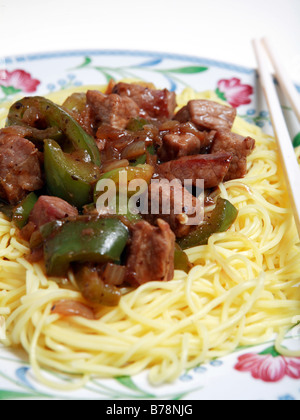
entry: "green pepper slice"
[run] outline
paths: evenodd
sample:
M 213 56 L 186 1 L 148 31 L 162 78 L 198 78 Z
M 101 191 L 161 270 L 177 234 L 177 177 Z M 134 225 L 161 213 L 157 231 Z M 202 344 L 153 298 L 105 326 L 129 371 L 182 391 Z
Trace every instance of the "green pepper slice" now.
M 74 93 L 68 97 L 63 104 L 63 108 L 67 109 L 67 110 L 79 113 L 83 112 L 84 109 L 86 105 L 86 94 L 84 93 Z
M 142 220 L 142 216 L 132 211 L 129 201 L 128 200 L 127 205 L 126 212 L 121 214 L 120 211 L 120 205 L 119 207 L 120 198 L 118 194 L 116 197 L 116 207 L 112 209 L 112 217 L 115 216 L 121 220 L 124 225 L 129 226 L 136 223 L 141 221 Z M 91 203 L 89 204 L 84 206 L 83 209 L 83 214 L 99 215 L 96 204 L 95 203 Z
M 238 214 L 238 210 L 227 200 L 220 198 L 218 198 L 215 208 L 209 220 L 200 225 L 188 235 L 182 238 L 177 241 L 180 246 L 183 250 L 197 246 L 208 244 L 208 240 L 212 234 L 227 231 L 236 219 Z
M 126 213 L 120 213 L 120 195 L 116 195 L 116 208 L 114 209 L 116 216 L 117 216 L 122 220 L 124 224 L 129 225 L 127 224 L 131 225 L 139 222 L 142 220 L 142 216 L 140 214 L 132 212 L 129 201 L 127 201 Z
M 70 155 L 64 153 L 58 143 L 53 140 L 45 140 L 44 145 L 44 164 L 47 188 L 51 194 L 63 199 L 72 205 L 79 208 L 91 202 L 93 197 L 93 184 L 96 182 L 100 175 L 100 169 L 90 162 L 85 162 L 81 159 L 77 159 Z
M 144 154 L 138 157 L 135 161 L 130 163 L 130 165 L 134 167 L 136 166 L 145 164 L 147 161 L 147 154 L 154 156 L 155 154 L 155 148 L 152 144 L 151 146 L 147 147 L 147 152 L 148 153 Z
M 95 268 L 85 265 L 76 265 L 74 272 L 76 282 L 84 298 L 90 303 L 95 306 L 102 305 L 108 306 L 110 307 L 118 305 L 121 297 L 121 293 L 119 289 L 113 285 L 105 284 Z
M 118 262 L 128 241 L 129 235 L 128 229 L 117 219 L 102 219 L 86 216 L 82 216 L 74 220 L 66 220 L 56 225 L 53 223 L 49 230 L 46 224 L 41 231 L 42 235 L 45 239 L 44 248 L 44 255 L 47 275 L 52 276 L 66 276 L 71 263 L 76 262 L 84 263 L 89 262 L 97 263 Z
M 82 150 L 86 152 L 93 163 L 99 167 L 101 164 L 100 153 L 94 139 L 84 131 L 82 127 L 63 108 L 49 100 L 42 97 L 36 96 L 34 97 L 26 97 L 14 103 L 10 108 L 7 119 L 7 126 L 22 124 L 22 121 L 25 111 L 31 107 L 38 109 L 47 125 L 51 127 L 56 127 L 61 131 L 71 144 L 74 150 Z
M 99 181 L 109 179 L 113 181 L 116 187 L 116 191 L 119 192 L 120 188 L 120 184 L 126 179 L 122 176 L 126 174 L 127 187 L 131 181 L 136 180 L 144 180 L 148 185 L 151 180 L 154 173 L 154 169 L 151 165 L 145 164 L 143 165 L 139 165 L 134 167 L 130 166 L 115 169 L 104 174 L 100 177 Z M 94 193 L 94 202 L 96 203 L 98 198 L 101 194 L 96 186 Z M 137 193 L 136 191 L 128 191 L 128 198 Z
M 145 125 L 148 125 L 149 123 L 150 122 L 143 118 L 131 118 L 128 123 L 125 129 L 133 132 L 137 132 L 143 129 Z
M 13 212 L 12 220 L 16 226 L 20 229 L 22 229 L 28 222 L 29 217 L 32 210 L 33 210 L 34 206 L 38 200 L 38 198 L 36 194 L 32 192 L 25 197 L 15 208 Z
M 175 246 L 174 259 L 174 266 L 175 270 L 178 270 L 183 271 L 188 274 L 191 269 L 194 266 L 190 262 L 187 255 L 186 254 L 176 242 Z

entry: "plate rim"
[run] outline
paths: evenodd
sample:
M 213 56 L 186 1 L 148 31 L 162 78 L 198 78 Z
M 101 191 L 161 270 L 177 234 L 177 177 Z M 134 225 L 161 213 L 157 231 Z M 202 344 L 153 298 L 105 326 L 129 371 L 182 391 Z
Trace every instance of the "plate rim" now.
M 140 57 L 142 56 L 152 58 L 171 59 L 181 61 L 190 61 L 196 64 L 200 64 L 217 67 L 221 69 L 237 72 L 243 74 L 254 74 L 259 79 L 258 69 L 256 68 L 218 59 L 209 58 L 191 54 L 187 54 L 152 50 L 128 49 L 117 49 L 111 48 L 105 49 L 87 48 L 77 49 L 73 49 L 51 50 L 47 51 L 8 55 L 0 56 L 0 64 L 4 63 L 4 65 L 9 64 L 18 63 L 57 58 L 62 58 L 82 56 L 86 55 L 103 56 L 115 55 Z M 293 81 L 294 85 L 300 94 L 300 83 Z M 274 78 L 275 85 L 279 83 L 274 76 Z
M 256 69 L 251 67 L 216 59 L 208 58 L 190 54 L 150 50 L 128 49 L 116 49 L 112 48 L 106 49 L 93 49 L 83 48 L 81 49 L 73 49 L 53 50 L 20 54 L 6 55 L 2 57 L 3 61 L 8 63 L 29 61 L 44 60 L 56 58 L 74 57 L 79 56 L 86 55 L 107 56 L 111 55 L 132 56 L 140 57 L 140 56 L 172 59 L 182 61 L 190 61 L 199 64 L 205 64 L 215 66 L 224 69 L 237 71 L 241 73 L 248 74 L 257 73 Z
M 53 50 L 9 55 L 0 56 L 0 64 L 12 64 L 13 62 L 22 63 L 20 62 L 43 60 L 58 58 L 74 57 L 86 55 L 103 56 L 115 55 L 140 57 L 142 56 L 152 58 L 171 59 L 181 61 L 190 61 L 197 64 L 212 66 L 227 70 L 249 75 L 254 74 L 259 77 L 257 68 L 243 65 L 223 60 L 216 59 L 190 54 L 151 50 L 129 49 L 120 49 L 110 48 L 106 49 L 86 48 L 75 49 L 71 49 Z M 294 85 L 300 94 L 300 83 L 293 81 Z M 275 83 L 278 84 L 278 82 L 274 76 Z

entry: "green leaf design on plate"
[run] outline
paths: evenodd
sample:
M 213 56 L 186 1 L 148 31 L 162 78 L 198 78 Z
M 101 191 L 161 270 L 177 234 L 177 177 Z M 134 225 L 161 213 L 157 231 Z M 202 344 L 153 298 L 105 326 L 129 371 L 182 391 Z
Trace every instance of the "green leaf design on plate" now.
M 294 137 L 293 141 L 293 145 L 295 148 L 300 146 L 300 133 L 299 133 Z
M 259 355 L 271 355 L 275 358 L 281 356 L 276 350 L 274 346 L 272 346 L 259 353 Z
M 103 68 L 101 67 L 92 67 L 96 70 L 102 73 L 106 79 L 107 83 L 111 82 L 110 81 L 110 80 L 114 80 L 114 77 Z
M 162 72 L 170 73 L 185 74 L 195 74 L 203 72 L 208 70 L 209 69 L 208 67 L 194 66 L 186 66 L 188 67 L 183 67 L 170 69 L 162 70 Z
M 92 61 L 92 59 L 91 58 L 87 56 L 86 58 L 85 56 L 84 62 L 80 65 L 74 68 L 75 69 L 81 69 L 89 65 Z
M 188 392 L 184 392 L 179 394 L 173 395 L 175 396 L 171 399 L 174 401 L 179 401 L 181 400 L 188 395 Z M 201 387 L 200 389 L 202 389 Z
M 224 101 L 225 101 L 227 100 L 225 94 L 219 90 L 219 89 L 218 87 L 215 91 L 215 92 L 220 99 Z
M 20 392 L 16 391 L 4 390 L 0 390 L 0 400 L 18 399 L 22 398 L 26 398 L 33 397 L 33 394 L 31 393 Z
M 153 394 L 146 392 L 138 387 L 134 382 L 130 376 L 122 376 L 114 378 L 120 383 L 120 384 L 129 389 L 138 393 L 140 395 L 134 397 L 137 398 L 142 398 L 140 397 L 147 398 L 155 398 L 157 397 Z
M 143 392 L 142 393 L 144 392 L 139 388 L 137 386 L 129 376 L 120 376 L 115 378 L 118 382 L 127 388 L 128 388 L 134 391 L 138 391 L 139 393 Z
M 6 96 L 13 95 L 17 93 L 21 92 L 21 89 L 17 89 L 12 86 L 7 86 L 9 87 L 4 86 L 0 86 L 3 92 Z

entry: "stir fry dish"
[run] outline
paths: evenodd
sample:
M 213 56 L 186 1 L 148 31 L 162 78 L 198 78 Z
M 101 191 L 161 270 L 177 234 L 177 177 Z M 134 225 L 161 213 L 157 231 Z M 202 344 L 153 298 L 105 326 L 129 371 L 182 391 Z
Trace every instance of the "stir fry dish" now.
M 236 117 L 236 109 L 209 100 L 192 100 L 180 110 L 177 106 L 175 93 L 146 84 L 111 82 L 104 93 L 94 90 L 73 94 L 60 106 L 43 97 L 26 97 L 11 105 L 7 119 L 6 127 L 0 130 L 0 185 L 1 211 L 12 220 L 22 239 L 30 244 L 31 253 L 28 257 L 30 262 L 44 262 L 47 276 L 67 278 L 71 271 L 84 298 L 91 307 L 99 305 L 113 306 L 118 304 L 124 287 L 136 287 L 149 281 L 171 281 L 175 270 L 190 271 L 191 265 L 184 250 L 207 243 L 212 234 L 228 230 L 237 217 L 237 209 L 228 201 L 220 197 L 218 187 L 220 183 L 244 177 L 247 172 L 247 158 L 255 148 L 255 141 L 250 137 L 245 138 L 232 132 L 232 127 Z M 147 183 L 149 196 L 157 204 L 158 212 L 148 214 L 132 212 L 129 205 L 126 213 L 98 211 L 97 202 L 100 193 L 97 188 L 98 180 L 112 180 L 116 186 L 116 201 L 120 201 L 118 184 L 121 171 L 126 173 L 127 182 L 140 179 Z M 192 215 L 185 206 L 179 214 L 174 211 L 177 201 L 187 196 L 195 209 L 201 203 L 194 188 L 199 180 L 204 180 L 206 210 L 204 219 L 196 225 L 188 223 Z M 168 190 L 152 180 L 176 180 Z M 163 212 L 161 201 L 167 195 L 170 201 L 169 213 Z M 192 189 L 188 190 L 183 186 L 184 180 L 190 180 Z

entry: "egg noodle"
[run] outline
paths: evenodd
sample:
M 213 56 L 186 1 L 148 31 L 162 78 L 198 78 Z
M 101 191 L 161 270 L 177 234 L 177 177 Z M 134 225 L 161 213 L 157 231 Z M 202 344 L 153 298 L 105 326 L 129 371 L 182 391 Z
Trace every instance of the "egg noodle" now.
M 50 312 L 55 301 L 66 299 L 84 301 L 70 272 L 69 280 L 47 278 L 42 263 L 30 264 L 26 259 L 29 249 L 27 244 L 20 241 L 14 227 L 4 216 L 0 216 L 0 316 L 5 318 L 7 338 L 2 342 L 9 347 L 21 346 L 28 353 L 30 363 L 38 380 L 57 389 L 71 390 L 82 386 L 94 375 L 104 378 L 136 374 L 148 369 L 149 382 L 154 385 L 174 381 L 184 370 L 225 355 L 242 346 L 250 346 L 265 342 L 278 336 L 276 343 L 282 354 L 300 356 L 300 352 L 286 349 L 281 343 L 285 333 L 299 321 L 300 307 L 300 251 L 299 240 L 285 185 L 274 138 L 263 133 L 261 129 L 237 116 L 233 129 L 238 134 L 255 138 L 257 147 L 248 159 L 248 173 L 244 179 L 230 181 L 220 185 L 218 193 L 239 209 L 239 216 L 228 232 L 212 235 L 207 245 L 186 250 L 191 262 L 195 265 L 188 275 L 176 270 L 174 280 L 167 282 L 149 282 L 124 295 L 117 307 L 100 309 L 97 320 L 89 320 L 82 317 L 65 317 Z M 200 98 L 219 101 L 213 92 L 197 93 L 187 87 L 176 99 L 181 108 L 190 100 Z M 57 382 L 44 373 L 42 367 L 49 370 L 78 375 L 75 382 Z M 48 95 L 55 103 L 62 103 L 71 93 L 86 90 L 84 87 Z M 0 126 L 4 126 L 9 105 L 0 107 Z M 300 150 L 296 151 L 300 160 Z

